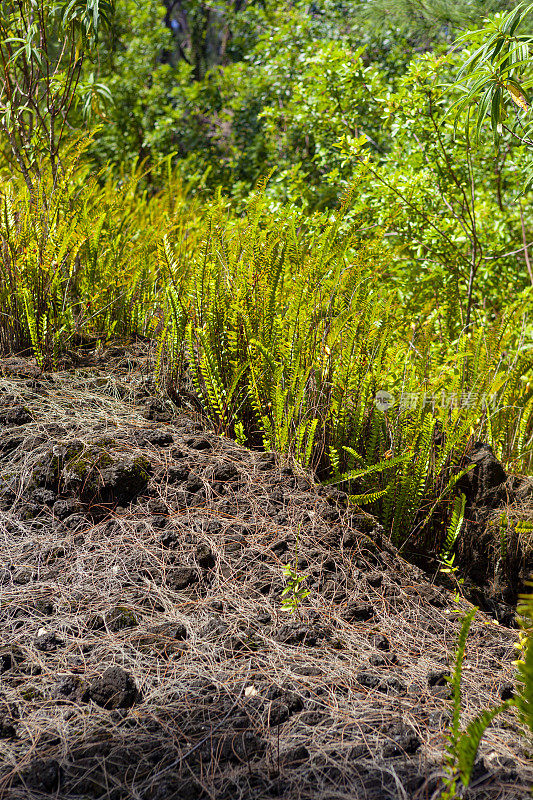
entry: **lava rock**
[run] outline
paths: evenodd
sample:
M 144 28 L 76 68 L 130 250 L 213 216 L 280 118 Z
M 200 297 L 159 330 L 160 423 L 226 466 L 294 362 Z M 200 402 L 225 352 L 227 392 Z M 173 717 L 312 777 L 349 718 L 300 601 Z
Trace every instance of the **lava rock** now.
M 37 503 L 44 506 L 51 506 L 56 499 L 56 495 L 53 491 L 43 488 L 37 488 L 32 492 L 31 497 L 32 500 Z
M 44 759 L 36 759 L 24 770 L 21 776 L 25 785 L 30 788 L 43 793 L 49 793 L 54 792 L 59 788 L 61 780 L 61 771 L 59 763 L 55 759 L 49 758 Z
M 2 433 L 0 436 L 0 453 L 6 454 L 6 455 L 16 450 L 22 446 L 24 442 L 24 436 L 16 434 L 10 434 Z
M 28 565 L 20 567 L 14 571 L 12 575 L 12 579 L 15 584 L 21 585 L 25 585 L 31 582 L 34 576 L 34 568 Z
M 227 482 L 236 480 L 239 476 L 239 471 L 233 463 L 229 462 L 222 462 L 215 465 L 213 472 L 213 479 L 222 482 Z
M 515 695 L 515 689 L 514 685 L 510 682 L 506 682 L 501 685 L 499 689 L 499 693 L 500 697 L 503 701 L 512 699 Z
M 274 700 L 268 707 L 265 713 L 265 724 L 271 727 L 275 727 L 282 724 L 290 718 L 290 710 L 288 705 L 279 700 Z
M 145 419 L 158 422 L 170 422 L 172 418 L 172 413 L 161 399 L 156 397 L 150 397 L 145 401 L 142 415 Z
M 280 754 L 280 762 L 285 766 L 296 766 L 303 763 L 309 759 L 310 755 L 308 749 L 303 745 L 299 745 L 285 751 Z
M 287 552 L 289 548 L 289 543 L 285 538 L 274 543 L 270 548 L 273 553 L 279 556 Z
M 216 562 L 215 556 L 207 544 L 200 544 L 196 550 L 196 559 L 200 567 L 204 569 L 211 569 L 215 566 Z
M 366 575 L 366 581 L 368 585 L 374 588 L 380 587 L 382 583 L 384 578 L 383 573 L 377 572 L 371 572 Z
M 184 439 L 186 445 L 190 448 L 194 450 L 200 451 L 211 450 L 212 446 L 211 442 L 205 437 L 189 436 Z
M 475 464 L 474 468 L 461 478 L 458 486 L 470 502 L 478 506 L 489 507 L 497 507 L 501 499 L 498 490 L 506 480 L 507 476 L 501 463 L 495 456 L 490 445 L 477 441 L 469 457 L 470 464 Z
M 10 570 L 4 568 L 0 568 L 0 586 L 12 583 L 12 575 L 10 571 Z
M 349 760 L 357 760 L 361 758 L 366 758 L 371 757 L 371 750 L 367 744 L 357 744 L 350 749 L 348 756 Z
M 169 587 L 176 591 L 184 589 L 198 581 L 198 576 L 195 570 L 189 567 L 178 567 L 168 571 L 166 577 L 166 582 Z
M 196 476 L 191 473 L 188 479 L 183 486 L 184 491 L 193 494 L 203 489 L 204 488 L 204 484 L 202 480 L 199 476 Z
M 139 623 L 138 619 L 134 611 L 125 606 L 116 606 L 105 615 L 105 623 L 108 629 L 113 632 L 117 632 L 121 630 L 137 626 Z
M 390 651 L 390 642 L 388 638 L 383 634 L 376 634 L 373 638 L 373 643 L 375 647 L 379 650 L 384 651 Z
M 138 696 L 138 691 L 133 678 L 130 674 L 120 667 L 115 666 L 107 669 L 101 677 L 96 679 L 90 684 L 88 692 L 90 699 L 100 706 L 107 709 L 126 708 L 133 706 Z
M 88 702 L 89 698 L 89 692 L 87 683 L 77 676 L 70 676 L 58 682 L 52 689 L 52 698 L 60 702 Z
M 370 655 L 369 662 L 372 666 L 377 667 L 381 667 L 393 665 L 398 663 L 398 660 L 396 654 L 388 654 L 385 656 L 379 653 L 375 653 Z
M 276 466 L 276 461 L 275 454 L 271 452 L 260 454 L 256 457 L 256 466 L 257 470 L 264 472 L 268 471 L 272 469 Z
M 100 501 L 106 503 L 117 503 L 122 504 L 134 498 L 147 484 L 151 471 L 150 462 L 143 456 L 135 456 L 105 450 L 101 448 L 91 448 L 70 459 L 63 469 L 62 474 L 66 490 L 77 493 L 84 502 Z
M 280 628 L 275 637 L 277 641 L 283 644 L 293 645 L 302 644 L 312 647 L 316 646 L 320 636 L 320 632 L 313 628 L 303 624 L 293 624 L 289 623 Z
M 2 647 L 0 650 L 0 674 L 4 673 L 24 662 L 25 658 L 21 650 L 17 647 Z
M 407 691 L 407 687 L 397 678 L 393 676 L 382 677 L 376 673 L 361 671 L 356 674 L 356 679 L 358 683 L 366 688 L 373 689 L 386 694 L 391 694 L 405 695 Z
M 93 613 L 87 618 L 86 625 L 87 630 L 96 631 L 105 629 L 105 622 L 104 618 L 101 614 L 97 613 Z
M 16 731 L 14 726 L 14 722 L 9 716 L 0 715 L 0 738 L 12 739 L 17 737 Z
M 361 622 L 365 622 L 373 618 L 375 614 L 373 606 L 371 604 L 354 601 L 349 603 L 345 612 L 343 613 L 342 618 L 346 621 L 352 623 Z
M 9 408 L 0 409 L 0 424 L 7 427 L 18 426 L 32 422 L 32 417 L 28 409 L 21 405 L 17 405 Z
M 428 686 L 432 687 L 435 686 L 449 686 L 447 679 L 450 675 L 449 670 L 439 669 L 433 669 L 428 672 L 427 677 Z
M 388 739 L 382 748 L 383 757 L 388 758 L 414 754 L 420 747 L 422 743 L 420 739 L 412 729 L 406 728 L 403 724 L 399 723 L 391 726 L 387 732 Z
M 157 498 L 148 501 L 148 509 L 151 514 L 156 516 L 167 515 L 169 511 L 168 507 L 165 502 Z
M 188 634 L 186 626 L 179 622 L 166 622 L 156 625 L 150 626 L 148 630 L 155 634 L 177 640 L 185 640 Z
M 168 447 L 174 443 L 174 439 L 171 433 L 166 430 L 157 429 L 155 430 L 143 430 L 141 433 L 141 444 L 146 442 L 159 447 Z M 162 419 L 157 421 L 163 421 Z
M 46 631 L 37 636 L 34 641 L 34 645 L 40 652 L 55 652 L 59 647 L 63 646 L 64 642 L 54 631 Z
M 59 499 L 54 502 L 52 508 L 54 514 L 59 520 L 64 520 L 71 516 L 71 515 L 79 513 L 82 509 L 82 505 L 78 500 L 71 498 L 66 499 Z
M 166 478 L 169 484 L 181 483 L 187 479 L 189 472 L 188 467 L 184 466 L 172 466 L 167 469 Z

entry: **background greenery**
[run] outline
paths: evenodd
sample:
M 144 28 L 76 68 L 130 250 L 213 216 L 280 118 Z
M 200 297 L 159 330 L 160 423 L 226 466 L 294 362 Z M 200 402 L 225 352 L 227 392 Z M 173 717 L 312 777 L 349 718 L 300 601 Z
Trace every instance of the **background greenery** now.
M 286 451 L 377 514 L 394 541 L 426 554 L 441 554 L 468 446 L 477 439 L 489 441 L 508 469 L 528 472 L 533 461 L 533 409 L 530 241 L 533 237 L 527 176 L 532 149 L 525 133 L 529 71 L 528 16 L 514 16 L 512 3 L 447 2 L 427 4 L 420 0 L 293 3 L 217 2 L 79 0 L 49 4 L 36 0 L 0 3 L 3 90 L 1 112 L 0 343 L 4 351 L 30 349 L 42 366 L 57 366 L 62 352 L 85 338 L 142 335 L 157 342 L 157 379 L 170 392 L 193 391 L 216 428 L 248 445 Z M 457 35 L 479 23 L 482 10 L 496 13 L 479 34 Z M 396 403 L 386 410 L 374 403 L 378 390 L 390 391 Z M 490 42 L 475 62 L 467 62 L 478 41 Z

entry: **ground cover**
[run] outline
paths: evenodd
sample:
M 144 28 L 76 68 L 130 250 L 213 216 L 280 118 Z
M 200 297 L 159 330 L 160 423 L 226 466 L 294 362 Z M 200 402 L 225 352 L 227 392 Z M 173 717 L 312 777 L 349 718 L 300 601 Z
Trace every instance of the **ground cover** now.
M 442 793 L 446 738 L 451 722 L 449 675 L 462 617 L 471 603 L 435 582 L 435 576 L 407 562 L 389 542 L 375 517 L 349 503 L 343 491 L 321 485 L 288 455 L 249 450 L 221 436 L 192 408 L 188 392 L 171 400 L 156 391 L 154 357 L 144 343 L 105 349 L 88 347 L 68 369 L 44 373 L 33 359 L 8 358 L 1 361 L 0 414 L 2 572 L 0 590 L 1 738 L 0 794 L 8 798 L 223 798 L 437 798 Z M 491 613 L 478 612 L 469 637 L 463 672 L 464 720 L 513 693 L 516 630 L 497 623 L 505 604 L 481 581 L 473 585 Z M 498 717 L 483 738 L 468 798 L 525 798 L 533 777 L 527 741 L 513 709 Z M 528 502 L 528 481 L 505 482 L 494 457 L 480 447 L 469 498 L 472 518 L 496 513 L 512 490 L 515 503 Z M 297 545 L 297 567 L 309 592 L 296 615 L 282 611 L 283 567 L 294 562 Z

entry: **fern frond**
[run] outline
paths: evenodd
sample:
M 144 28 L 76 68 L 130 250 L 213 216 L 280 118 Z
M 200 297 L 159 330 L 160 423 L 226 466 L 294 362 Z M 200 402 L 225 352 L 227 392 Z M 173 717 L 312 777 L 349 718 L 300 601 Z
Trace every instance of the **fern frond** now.
M 456 758 L 456 767 L 464 787 L 468 787 L 471 777 L 480 742 L 487 728 L 491 724 L 495 717 L 506 710 L 514 704 L 513 700 L 508 700 L 497 706 L 483 711 L 479 714 L 468 724 L 466 728 L 459 736 L 454 747 L 454 755 Z

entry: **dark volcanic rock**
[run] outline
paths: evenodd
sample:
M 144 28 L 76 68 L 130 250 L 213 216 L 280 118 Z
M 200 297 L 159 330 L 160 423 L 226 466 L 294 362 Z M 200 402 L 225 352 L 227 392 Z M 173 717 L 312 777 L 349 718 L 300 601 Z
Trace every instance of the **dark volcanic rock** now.
M 163 501 L 157 498 L 156 498 L 149 501 L 148 508 L 151 514 L 157 516 L 164 515 L 168 515 L 169 511 L 167 504 Z
M 179 622 L 166 622 L 156 625 L 150 626 L 149 631 L 162 637 L 166 637 L 177 640 L 185 640 L 187 637 L 187 630 L 186 626 Z
M 271 727 L 274 727 L 280 725 L 289 719 L 290 715 L 290 710 L 288 706 L 280 700 L 275 700 L 270 704 L 265 713 L 265 724 Z
M 385 635 L 381 634 L 376 634 L 373 638 L 373 642 L 375 647 L 379 650 L 384 651 L 390 651 L 390 641 Z
M 51 506 L 56 499 L 56 495 L 53 491 L 46 489 L 42 488 L 38 488 L 33 491 L 31 495 L 31 499 L 35 502 L 44 505 Z
M 449 671 L 445 669 L 440 670 L 438 669 L 433 669 L 428 672 L 427 678 L 428 686 L 449 686 L 447 679 L 450 675 Z
M 10 738 L 16 738 L 16 731 L 14 725 L 14 721 L 9 716 L 0 714 L 0 739 L 3 738 L 9 739 Z
M 7 646 L 0 648 L 0 674 L 4 673 L 22 663 L 25 659 L 24 655 L 18 647 Z
M 189 567 L 178 567 L 168 571 L 166 577 L 166 582 L 168 586 L 176 591 L 182 590 L 198 581 L 198 576 L 195 570 Z
M 143 430 L 140 434 L 140 443 L 142 444 L 146 442 L 159 447 L 167 447 L 173 444 L 174 440 L 172 435 L 169 431 L 160 429 L 155 429 L 153 430 Z
M 196 559 L 200 567 L 204 569 L 211 569 L 215 566 L 216 562 L 216 557 L 207 544 L 202 544 L 197 547 L 196 554 Z
M 0 433 L 0 454 L 8 454 L 18 449 L 24 442 L 24 435 L 13 433 Z
M 48 794 L 56 791 L 60 785 L 61 777 L 61 770 L 59 764 L 55 759 L 49 758 L 34 760 L 22 773 L 23 782 L 31 789 Z
M 96 679 L 90 684 L 88 693 L 90 698 L 97 704 L 107 709 L 126 708 L 132 707 L 138 697 L 138 692 L 133 677 L 127 672 L 118 666 L 114 666 L 107 669 L 101 677 Z
M 54 631 L 48 631 L 37 636 L 34 642 L 35 647 L 42 652 L 55 652 L 59 647 L 63 646 L 64 642 Z
M 229 462 L 221 462 L 216 464 L 213 470 L 213 479 L 217 481 L 226 482 L 236 480 L 239 476 L 239 471 L 233 463 Z
M 387 732 L 387 739 L 384 744 L 382 752 L 384 757 L 388 758 L 414 754 L 420 747 L 422 743 L 419 737 L 411 728 L 407 727 L 401 723 L 396 723 L 391 726 Z
M 206 437 L 200 436 L 189 436 L 185 438 L 185 444 L 191 449 L 200 451 L 203 450 L 211 450 L 212 446 L 211 442 Z
M 62 476 L 66 490 L 77 493 L 84 502 L 99 501 L 106 503 L 123 503 L 134 498 L 147 484 L 151 471 L 150 462 L 143 456 L 135 456 L 97 448 L 92 448 L 71 458 L 63 469 Z
M 387 694 L 391 693 L 401 695 L 406 694 L 407 688 L 399 679 L 393 676 L 382 676 L 378 673 L 366 671 L 359 671 L 356 676 L 357 682 L 362 686 L 369 689 L 375 689 L 380 692 Z
M 280 754 L 280 762 L 285 766 L 294 766 L 302 763 L 308 760 L 310 756 L 308 749 L 305 745 L 298 745 Z
M 54 514 L 59 520 L 64 520 L 71 516 L 80 512 L 84 506 L 75 498 L 68 498 L 66 499 L 60 499 L 54 502 L 52 508 Z M 40 490 L 44 492 L 48 490 Z
M 29 411 L 22 404 L 8 408 L 0 409 L 0 425 L 7 426 L 18 426 L 26 424 L 32 421 L 32 417 Z
M 469 457 L 469 463 L 475 465 L 473 469 L 462 477 L 458 485 L 466 495 L 469 502 L 478 506 L 489 507 L 497 507 L 502 499 L 501 494 L 498 490 L 506 480 L 507 476 L 502 465 L 495 456 L 490 445 L 477 441 Z
M 515 695 L 515 689 L 514 685 L 510 682 L 505 682 L 500 686 L 499 693 L 500 697 L 503 701 L 512 699 Z
M 276 640 L 281 643 L 291 645 L 304 644 L 308 646 L 314 647 L 322 636 L 322 631 L 304 624 L 293 623 L 289 623 L 282 626 L 276 634 Z
M 121 630 L 137 626 L 139 623 L 138 619 L 134 611 L 125 606 L 116 606 L 105 615 L 105 623 L 108 629 L 113 632 L 117 632 Z
M 172 413 L 171 411 L 160 398 L 154 397 L 150 397 L 145 402 L 143 412 L 143 417 L 148 420 L 159 422 L 169 422 L 172 418 Z
M 173 484 L 180 483 L 186 480 L 189 474 L 189 470 L 187 466 L 183 465 L 184 466 L 173 466 L 169 467 L 166 474 L 166 478 L 169 484 Z
M 343 619 L 351 623 L 362 622 L 367 621 L 373 618 L 375 613 L 372 605 L 368 603 L 364 603 L 355 601 L 349 603 L 346 610 L 343 614 Z
M 52 698 L 60 702 L 62 701 L 73 702 L 87 702 L 89 698 L 88 684 L 77 676 L 69 676 L 57 683 L 52 690 Z

